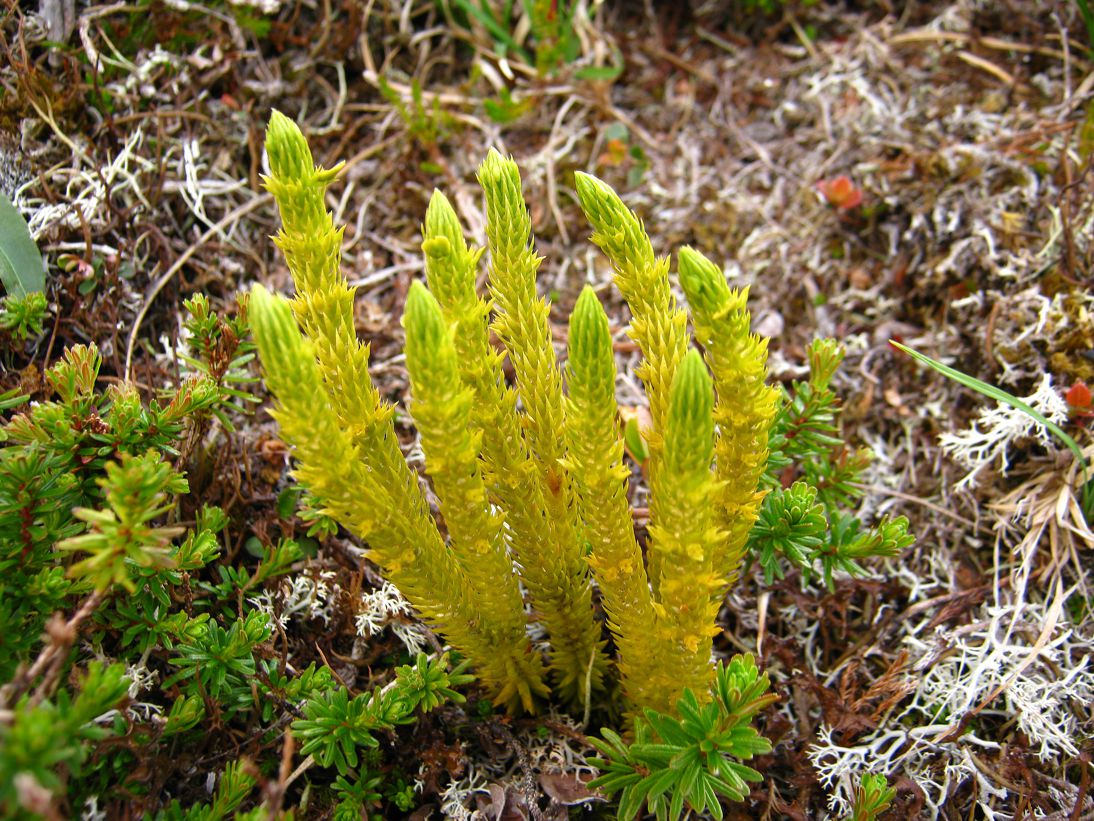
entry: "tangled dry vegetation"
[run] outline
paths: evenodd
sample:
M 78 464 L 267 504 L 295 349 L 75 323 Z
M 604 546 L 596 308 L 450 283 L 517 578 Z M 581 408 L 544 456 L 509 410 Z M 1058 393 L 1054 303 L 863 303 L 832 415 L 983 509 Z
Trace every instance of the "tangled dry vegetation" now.
M 4 339 L 1 385 L 44 399 L 43 372 L 67 346 L 96 341 L 104 357 L 103 381 L 132 380 L 148 397 L 178 379 L 183 299 L 202 292 L 225 312 L 254 281 L 284 292 L 289 276 L 269 239 L 279 222 L 263 188 L 262 128 L 275 106 L 301 122 L 322 165 L 348 160 L 328 205 L 346 228 L 344 266 L 357 290 L 357 331 L 372 344 L 373 378 L 392 402 L 407 394 L 399 320 L 410 280 L 422 274 L 419 223 L 433 187 L 444 187 L 479 245 L 485 232 L 474 183 L 476 164 L 495 145 L 521 163 L 540 254 L 555 262 L 540 273 L 559 332 L 583 284 L 595 284 L 614 323 L 622 405 L 642 405 L 624 311 L 582 222 L 572 172 L 598 173 L 643 217 L 656 249 L 693 244 L 724 265 L 735 285 L 751 285 L 755 331 L 771 337 L 772 378 L 801 378 L 809 339 L 835 336 L 848 352 L 834 387 L 844 400 L 844 437 L 875 452 L 861 516 L 898 512 L 910 517 L 917 545 L 860 579 L 838 578 L 835 592 L 803 588 L 796 574 L 768 585 L 754 568 L 732 591 L 722 612 L 719 652 L 754 651 L 781 698 L 758 725 L 775 747 L 757 766 L 765 778 L 736 816 L 806 818 L 845 815 L 862 772 L 884 773 L 898 792 L 892 817 L 1089 818 L 1094 689 L 1090 572 L 1094 539 L 1081 505 L 1079 467 L 1066 450 L 1023 418 L 917 365 L 888 346 L 891 337 L 1028 400 L 1085 445 L 1087 416 L 1062 398 L 1074 383 L 1094 381 L 1094 184 L 1094 64 L 1076 4 L 1011 0 L 932 2 L 756 3 L 578 2 L 576 58 L 550 73 L 499 55 L 489 31 L 458 25 L 428 1 L 78 4 L 72 21 L 50 21 L 9 0 L 0 20 L 0 174 L 49 263 L 50 321 L 38 339 Z M 419 806 L 448 817 L 564 817 L 585 799 L 591 751 L 572 716 L 510 721 L 451 708 L 387 739 Z M 385 682 L 395 657 L 436 643 L 342 533 L 313 539 L 313 553 L 257 596 L 280 624 L 266 651 L 296 666 L 325 663 L 350 688 Z M 244 562 L 249 537 L 303 536 L 308 527 L 284 505 L 287 455 L 266 412 L 212 427 L 192 464 L 181 519 L 212 503 L 227 512 L 226 551 Z M 227 729 L 198 749 L 159 752 L 135 764 L 152 789 L 83 808 L 113 817 L 206 798 L 205 779 L 233 757 L 281 759 L 284 740 Z M 291 763 L 261 782 L 288 808 L 301 798 Z M 846 175 L 857 205 L 831 188 Z M 405 448 L 414 456 L 414 430 L 404 424 Z

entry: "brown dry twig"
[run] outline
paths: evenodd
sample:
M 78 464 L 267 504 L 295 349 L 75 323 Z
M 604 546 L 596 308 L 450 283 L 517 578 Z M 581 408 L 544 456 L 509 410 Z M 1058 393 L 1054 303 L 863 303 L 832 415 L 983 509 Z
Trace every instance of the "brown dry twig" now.
M 47 642 L 31 666 L 0 688 L 0 707 L 10 709 L 18 699 L 33 683 L 39 676 L 43 677 L 31 698 L 30 704 L 37 704 L 50 695 L 59 680 L 61 671 L 67 658 L 68 652 L 78 637 L 80 625 L 93 614 L 104 598 L 103 594 L 97 591 L 87 597 L 71 618 L 66 621 L 58 612 L 54 614 L 46 627 Z

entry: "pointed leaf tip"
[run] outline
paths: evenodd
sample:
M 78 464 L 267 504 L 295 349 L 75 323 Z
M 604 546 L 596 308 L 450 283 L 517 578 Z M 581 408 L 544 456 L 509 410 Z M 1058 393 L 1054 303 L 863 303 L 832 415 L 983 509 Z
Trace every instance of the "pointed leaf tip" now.
M 696 311 L 709 315 L 718 310 L 727 297 L 729 291 L 723 271 L 705 256 L 689 246 L 683 246 L 678 253 L 679 280 L 689 302 Z
M 252 286 L 250 293 L 250 301 L 258 301 L 267 300 L 270 298 L 270 293 L 263 284 L 255 282 Z M 253 302 L 249 304 L 254 304 Z
M 576 302 L 574 310 L 575 313 L 591 314 L 596 313 L 603 314 L 603 309 L 596 294 L 595 289 L 587 283 L 583 288 Z
M 575 362 L 595 357 L 598 351 L 606 347 L 610 348 L 610 330 L 607 316 L 593 288 L 587 284 L 583 289 L 576 303 L 570 319 L 569 356 Z
M 430 302 L 435 302 L 425 285 L 420 280 L 415 280 L 411 282 L 406 300 L 404 314 L 404 321 L 409 316 L 418 314 L 428 312 L 430 308 Z
M 466 252 L 466 243 L 464 239 L 461 225 L 453 207 L 447 197 L 440 191 L 435 189 L 432 195 L 427 209 L 424 230 L 426 240 L 440 237 L 446 239 L 450 247 L 458 252 Z
M 575 175 L 575 183 L 581 208 L 587 213 L 606 199 L 610 200 L 618 198 L 613 189 L 607 184 L 594 175 L 578 171 Z
M 275 391 L 274 384 L 281 385 L 283 375 L 296 373 L 306 344 L 301 336 L 289 302 L 282 296 L 272 293 L 257 282 L 251 289 L 248 305 L 248 317 L 268 382 Z
M 255 283 L 251 289 L 248 304 L 249 315 L 256 337 L 260 336 L 263 330 L 269 329 L 270 325 L 278 310 L 277 299 L 262 283 Z
M 413 281 L 407 296 L 402 324 L 406 331 L 406 342 L 408 359 L 416 354 L 433 350 L 440 344 L 445 333 L 445 328 L 439 304 L 433 295 L 421 281 Z
M 677 461 L 681 465 L 689 465 L 693 468 L 708 467 L 713 456 L 713 412 L 714 396 L 712 379 L 698 350 L 691 348 L 681 362 L 671 384 L 669 404 L 668 422 L 666 428 L 666 461 Z
M 314 172 L 314 161 L 306 139 L 297 124 L 275 108 L 271 113 L 266 133 L 265 145 L 272 173 L 277 177 L 298 179 Z
M 478 177 L 481 185 L 485 188 L 498 186 L 515 179 L 519 188 L 519 171 L 514 160 L 501 154 L 496 148 L 491 148 L 486 157 L 479 168 Z

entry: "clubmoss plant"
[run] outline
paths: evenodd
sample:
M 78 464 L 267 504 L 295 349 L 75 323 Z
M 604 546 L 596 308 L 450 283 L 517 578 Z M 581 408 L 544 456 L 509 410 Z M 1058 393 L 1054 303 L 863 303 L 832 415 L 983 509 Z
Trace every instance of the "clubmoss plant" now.
M 636 371 L 646 389 L 653 425 L 645 434 L 649 450 L 648 471 L 651 521 L 659 522 L 662 496 L 659 488 L 665 420 L 669 403 L 669 390 L 677 367 L 688 349 L 687 314 L 676 305 L 668 280 L 669 261 L 667 257 L 656 257 L 649 238 L 638 219 L 607 184 L 587 174 L 577 174 L 576 185 L 581 206 L 594 231 L 591 240 L 607 254 L 615 272 L 614 282 L 631 308 L 632 316 L 629 334 L 638 345 L 644 359 Z M 648 556 L 650 582 L 656 595 L 661 577 L 661 553 L 651 550 Z
M 549 695 L 585 709 L 610 703 L 607 691 L 618 678 L 628 719 L 628 741 L 608 729 L 599 743 L 602 789 L 621 793 L 620 815 L 631 818 L 645 803 L 661 817 L 679 818 L 686 808 L 720 814 L 719 797 L 741 801 L 760 774 L 737 762 L 771 750 L 749 723 L 774 698 L 751 655 L 712 665 L 712 637 L 723 596 L 748 559 L 759 561 L 769 581 L 789 562 L 806 582 L 816 572 L 832 588 L 837 572 L 859 574 L 865 556 L 892 555 L 910 543 L 904 519 L 884 520 L 871 530 L 839 509 L 862 492 L 855 485 L 869 454 L 848 452 L 838 432 L 838 403 L 829 385 L 843 351 L 829 339 L 810 347 L 811 378 L 784 391 L 766 385 L 767 342 L 751 334 L 746 290 L 731 289 L 719 268 L 690 247 L 679 252 L 680 281 L 689 303 L 696 347 L 669 283 L 669 259 L 657 256 L 639 219 L 600 179 L 578 174 L 577 196 L 629 306 L 653 423 L 642 433 L 650 497 L 649 539 L 640 546 L 628 500 L 629 467 L 615 394 L 616 374 L 610 323 L 593 289 L 583 290 L 571 315 L 565 368 L 559 366 L 545 302 L 536 292 L 537 256 L 516 163 L 492 150 L 478 171 L 485 202 L 487 249 L 469 247 L 453 207 L 441 192 L 433 193 L 422 228 L 426 283 L 411 284 L 403 320 L 414 417 L 443 528 L 434 520 L 416 475 L 402 458 L 391 417 L 368 373 L 368 349 L 353 333 L 353 294 L 338 266 L 340 237 L 322 196 L 338 172 L 315 167 L 306 140 L 293 122 L 274 112 L 266 137 L 272 172 L 266 182 L 281 210 L 284 225 L 278 237 L 297 287 L 292 303 L 256 285 L 250 303 L 253 330 L 283 438 L 294 448 L 296 472 L 317 514 L 337 520 L 365 542 L 369 555 L 421 614 L 463 657 L 495 702 L 511 712 L 536 710 Z M 353 746 L 368 745 L 377 703 L 321 697 L 334 724 L 298 724 L 310 746 L 351 763 Z M 375 786 L 365 779 L 335 788 L 350 803 L 374 801 Z M 527 619 L 540 623 L 550 639 L 546 657 L 528 641 Z M 595 583 L 616 654 L 610 659 L 592 601 Z M 475 291 L 479 262 L 489 253 L 488 300 Z M 507 358 L 516 377 L 510 385 L 502 366 Z
M 593 689 L 600 689 L 604 661 L 599 645 L 599 630 L 592 619 L 591 591 L 583 558 L 584 550 L 571 478 L 564 466 L 562 375 L 552 343 L 547 303 L 537 296 L 535 274 L 542 259 L 533 252 L 530 218 L 522 194 L 517 164 L 492 150 L 478 172 L 486 203 L 488 245 L 490 253 L 490 286 L 495 315 L 491 328 L 503 342 L 517 377 L 516 393 L 523 408 L 519 424 L 532 462 L 531 477 L 538 489 L 542 507 L 534 512 L 537 527 L 548 531 L 546 550 L 529 556 L 525 565 L 533 601 L 552 639 L 555 666 L 562 695 L 570 701 L 581 696 L 586 677 Z
M 608 321 L 592 290 L 584 292 L 573 315 L 566 381 L 552 343 L 547 303 L 536 294 L 537 257 L 516 163 L 492 151 L 478 170 L 487 216 L 490 302 L 476 294 L 475 277 L 482 250 L 468 248 L 454 210 L 443 195 L 435 192 L 422 225 L 427 284 L 411 287 L 404 318 L 415 421 L 446 530 L 446 540 L 431 518 L 415 478 L 398 452 L 391 416 L 367 374 L 368 350 L 353 335 L 351 290 L 337 268 L 340 236 L 321 198 L 336 172 L 315 168 L 306 141 L 292 121 L 275 112 L 266 137 L 272 172 L 266 183 L 282 210 L 283 227 L 277 238 L 296 282 L 292 321 L 288 303 L 256 286 L 251 302 L 255 336 L 284 437 L 296 449 L 297 475 L 324 510 L 366 541 L 373 558 L 415 606 L 469 661 L 499 705 L 532 711 L 550 683 L 564 701 L 585 705 L 607 686 L 608 661 L 592 603 L 591 570 L 598 582 L 619 656 L 622 687 L 632 717 L 648 707 L 671 715 L 685 689 L 703 704 L 712 696 L 711 638 L 721 597 L 736 572 L 762 496 L 757 487 L 766 460 L 766 427 L 775 415 L 775 393 L 764 385 L 766 346 L 750 334 L 744 294 L 729 290 L 716 268 L 692 250 L 681 259 L 702 308 L 695 321 L 715 377 L 690 345 L 686 314 L 670 292 L 667 258 L 657 258 L 639 220 L 604 182 L 579 174 L 578 195 L 634 315 L 630 331 L 647 359 L 639 372 L 649 392 L 654 427 L 644 433 L 650 444 L 651 516 L 647 574 L 626 501 L 628 480 L 614 394 L 615 372 Z M 550 639 L 549 677 L 526 639 L 518 577 Z M 517 378 L 510 388 L 501 367 L 507 355 Z M 491 347 L 491 331 L 505 347 L 501 354 Z M 712 471 L 716 449 L 726 463 Z
M 404 321 L 407 332 L 406 349 L 414 396 L 412 411 L 421 431 L 422 444 L 454 551 L 485 625 L 489 626 L 495 646 L 488 659 L 517 665 L 512 671 L 503 666 L 491 678 L 501 681 L 518 680 L 518 693 L 523 703 L 530 703 L 531 693 L 546 694 L 538 658 L 532 651 L 525 627 L 524 607 L 514 567 L 506 552 L 502 516 L 487 505 L 488 494 L 478 458 L 483 433 L 470 425 L 474 392 L 461 381 L 454 342 L 435 298 L 419 281 L 414 283 L 408 296 Z M 520 674 L 522 664 L 528 667 Z
M 572 476 L 589 549 L 587 560 L 600 586 L 603 605 L 617 644 L 617 662 L 630 702 L 651 703 L 658 686 L 657 661 L 644 653 L 643 634 L 655 622 L 653 599 L 644 573 L 642 552 L 638 544 L 626 491 L 630 471 L 623 462 L 624 449 L 615 404 L 616 368 L 608 319 L 592 288 L 586 285 L 570 317 L 568 357 L 566 372 L 568 391 L 565 422 L 566 468 Z
M 778 390 L 765 384 L 767 341 L 750 333 L 750 314 L 747 308 L 748 289 L 738 290 L 730 289 L 721 270 L 697 251 L 685 246 L 679 253 L 680 281 L 691 307 L 696 339 L 704 348 L 707 363 L 712 371 L 717 399 L 714 410 L 717 433 L 715 444 L 715 474 L 721 483 L 716 506 L 718 523 L 725 534 L 718 563 L 731 578 L 740 566 L 750 530 L 755 522 L 764 494 L 759 488 L 767 464 L 769 431 L 776 415 Z

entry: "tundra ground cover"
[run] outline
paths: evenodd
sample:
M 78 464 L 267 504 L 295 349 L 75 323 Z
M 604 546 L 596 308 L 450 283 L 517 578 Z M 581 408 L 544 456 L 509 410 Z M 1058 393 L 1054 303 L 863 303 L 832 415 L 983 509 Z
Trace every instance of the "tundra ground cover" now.
M 486 239 L 474 174 L 488 146 L 512 153 L 521 166 L 543 268 L 539 285 L 560 350 L 570 310 L 586 283 L 599 290 L 611 323 L 624 415 L 645 412 L 627 314 L 603 258 L 589 248 L 572 172 L 604 177 L 642 218 L 655 249 L 696 245 L 727 271 L 731 287 L 750 285 L 754 330 L 769 338 L 773 381 L 805 380 L 809 341 L 833 336 L 846 350 L 831 387 L 842 399 L 841 438 L 874 451 L 855 511 L 864 521 L 905 514 L 918 544 L 860 577 L 803 585 L 802 570 L 758 561 L 731 591 L 720 614 L 717 653 L 752 652 L 781 699 L 757 718 L 774 749 L 753 764 L 766 778 L 730 814 L 846 815 L 864 772 L 887 776 L 903 815 L 1008 817 L 1089 812 L 1090 634 L 1090 535 L 1072 455 L 1026 421 L 919 367 L 886 345 L 892 337 L 1027 400 L 1088 448 L 1081 382 L 1090 383 L 1091 71 L 1075 6 L 975 3 L 782 5 L 745 14 L 733 3 L 575 5 L 565 57 L 536 68 L 459 8 L 390 1 L 357 6 L 78 7 L 73 30 L 10 6 L 0 26 L 4 182 L 47 262 L 48 315 L 39 334 L 10 306 L 4 352 L 6 451 L 5 585 L 27 570 L 19 598 L 4 593 L 4 802 L 40 814 L 256 810 L 313 815 L 362 805 L 387 818 L 431 806 L 437 814 L 565 813 L 594 771 L 580 713 L 507 721 L 437 656 L 438 640 L 361 557 L 361 545 L 316 512 L 287 477 L 288 454 L 262 404 L 249 415 L 241 394 L 265 400 L 235 296 L 256 281 L 287 293 L 288 274 L 269 240 L 279 221 L 261 186 L 263 129 L 273 107 L 300 121 L 320 163 L 348 162 L 325 204 L 346 227 L 342 264 L 358 294 L 353 318 L 380 394 L 397 403 L 408 393 L 400 323 L 409 282 L 422 276 L 419 226 L 434 187 L 445 189 L 474 243 Z M 153 514 L 118 566 L 136 594 L 64 575 L 91 553 L 52 550 L 92 523 L 103 540 L 134 502 Z M 374 727 L 328 752 L 307 747 L 313 730 L 345 708 Z M 459 690 L 468 703 L 408 701 L 400 681 Z M 413 465 L 421 462 L 415 431 L 399 409 L 395 429 Z M 74 507 L 114 511 L 114 523 L 59 520 Z M 104 495 L 107 464 L 132 494 L 114 505 Z M 632 505 L 644 540 L 645 487 L 636 470 Z M 357 756 L 354 781 L 339 773 L 336 750 Z M 61 353 L 94 341 L 102 361 L 90 378 L 92 356 Z M 30 487 L 36 495 L 31 533 L 20 519 Z M 9 425 L 30 407 L 36 401 L 40 426 Z M 24 739 L 58 739 L 50 759 Z M 46 404 L 63 400 L 64 384 L 73 385 L 67 416 Z M 529 56 L 541 45 L 515 28 Z M 141 455 L 168 446 L 162 465 Z M 612 811 L 596 801 L 574 815 Z

